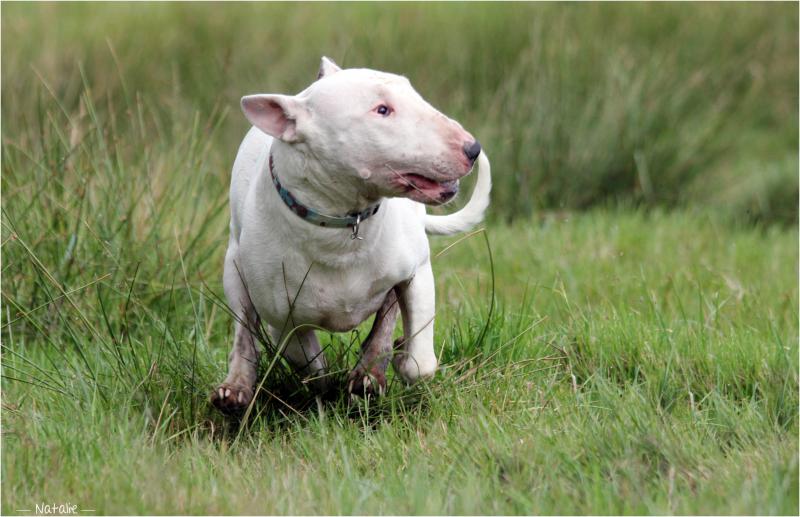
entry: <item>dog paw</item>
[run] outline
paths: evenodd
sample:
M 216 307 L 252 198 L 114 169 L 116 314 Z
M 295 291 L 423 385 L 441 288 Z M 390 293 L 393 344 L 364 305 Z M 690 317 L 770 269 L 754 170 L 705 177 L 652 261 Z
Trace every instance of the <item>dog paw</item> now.
M 349 375 L 347 381 L 347 385 L 348 393 L 362 397 L 375 396 L 373 395 L 381 396 L 385 394 L 387 383 L 385 373 L 378 368 L 369 369 L 362 365 L 358 365 Z
M 222 383 L 212 392 L 210 402 L 219 410 L 225 413 L 234 413 L 244 410 L 249 405 L 253 398 L 253 389 L 240 385 L 228 383 Z

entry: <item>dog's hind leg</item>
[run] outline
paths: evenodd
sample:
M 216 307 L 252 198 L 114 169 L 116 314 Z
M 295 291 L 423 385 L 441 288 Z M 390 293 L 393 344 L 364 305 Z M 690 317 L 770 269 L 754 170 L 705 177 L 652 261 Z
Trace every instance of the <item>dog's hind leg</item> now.
M 396 372 L 408 383 L 412 383 L 418 379 L 433 376 L 437 368 L 438 364 L 434 349 L 435 288 L 431 264 L 428 262 L 417 270 L 416 274 L 408 283 L 398 286 L 400 293 L 400 303 L 402 314 L 404 333 L 404 337 L 399 340 L 393 358 L 393 366 Z
M 258 317 L 247 290 L 237 263 L 238 244 L 231 238 L 226 254 L 223 279 L 224 289 L 229 306 L 235 317 L 235 331 L 233 347 L 229 355 L 229 366 L 227 378 L 212 392 L 211 401 L 219 410 L 227 412 L 242 410 L 252 401 L 257 374 L 259 353 L 254 333 L 259 323 Z
M 306 328 L 300 328 L 291 333 L 283 351 L 283 355 L 308 383 L 318 392 L 324 392 L 327 388 L 327 364 L 321 346 L 314 330 Z M 276 345 L 280 347 L 289 331 L 283 335 L 276 329 L 270 326 L 269 331 Z
M 372 328 L 368 336 L 362 345 L 361 356 L 358 364 L 349 375 L 347 386 L 350 393 L 363 396 L 374 394 L 382 395 L 386 388 L 386 370 L 393 353 L 392 337 L 399 311 L 398 298 L 396 288 L 392 288 L 388 293 L 381 307 L 376 314 Z

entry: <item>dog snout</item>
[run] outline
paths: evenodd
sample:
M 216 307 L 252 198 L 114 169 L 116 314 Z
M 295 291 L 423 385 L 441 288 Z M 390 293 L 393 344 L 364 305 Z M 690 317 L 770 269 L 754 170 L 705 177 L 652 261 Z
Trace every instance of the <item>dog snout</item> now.
M 463 144 L 463 151 L 466 156 L 472 165 L 478 157 L 481 151 L 481 146 L 478 140 L 474 140 L 474 141 Z

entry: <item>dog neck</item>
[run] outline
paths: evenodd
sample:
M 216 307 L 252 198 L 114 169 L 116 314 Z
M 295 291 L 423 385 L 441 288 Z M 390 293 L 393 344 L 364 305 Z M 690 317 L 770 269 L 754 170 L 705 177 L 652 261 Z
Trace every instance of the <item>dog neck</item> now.
M 371 252 L 380 240 L 386 210 L 383 206 L 371 216 L 359 224 L 357 229 L 352 227 L 326 228 L 303 217 L 290 207 L 273 182 L 269 166 L 270 157 L 282 188 L 288 190 L 297 201 L 319 213 L 343 215 L 369 207 L 376 207 L 376 201 L 357 195 L 357 189 L 349 189 L 338 182 L 331 182 L 339 188 L 326 189 L 321 178 L 331 176 L 308 164 L 315 160 L 309 160 L 302 153 L 275 139 L 266 155 L 263 172 L 258 178 L 260 197 L 269 200 L 264 205 L 264 214 L 272 227 L 296 243 L 319 262 L 331 267 L 341 267 L 352 266 L 355 255 Z M 358 203 L 347 203 L 347 199 L 360 199 Z M 384 206 L 383 199 L 378 198 L 377 202 Z M 282 223 L 276 225 L 276 216 Z M 343 198 L 336 199 L 337 194 Z
M 287 190 L 300 203 L 318 213 L 334 216 L 342 216 L 366 211 L 381 202 L 381 197 L 365 193 L 363 182 L 356 180 L 348 173 L 327 170 L 315 160 L 308 160 L 303 153 L 285 143 L 274 139 L 270 151 L 275 174 L 283 188 Z

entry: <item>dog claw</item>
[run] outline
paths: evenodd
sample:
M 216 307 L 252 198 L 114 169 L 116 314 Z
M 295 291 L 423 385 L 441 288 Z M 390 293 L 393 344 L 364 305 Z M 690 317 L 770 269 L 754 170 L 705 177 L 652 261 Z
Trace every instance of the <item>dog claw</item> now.
M 363 366 L 359 365 L 349 374 L 348 389 L 348 393 L 352 396 L 361 396 L 366 397 L 372 395 L 381 396 L 385 394 L 386 388 L 386 381 L 385 374 L 380 371 L 375 371 L 369 370 Z
M 238 412 L 246 408 L 252 400 L 253 396 L 253 392 L 251 388 L 234 384 L 229 385 L 225 383 L 212 392 L 211 403 L 219 410 L 226 413 L 233 413 Z

